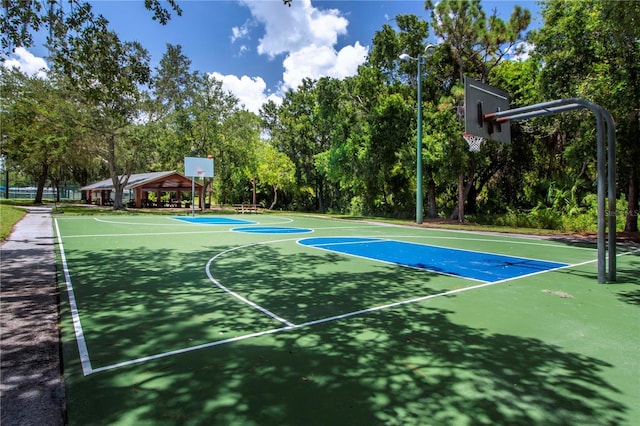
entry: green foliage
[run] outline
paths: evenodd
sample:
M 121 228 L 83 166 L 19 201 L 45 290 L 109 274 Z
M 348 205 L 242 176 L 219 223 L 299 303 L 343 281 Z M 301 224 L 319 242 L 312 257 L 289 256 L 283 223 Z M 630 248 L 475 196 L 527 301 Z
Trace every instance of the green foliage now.
M 14 207 L 7 204 L 3 202 L 4 203 L 0 203 L 0 241 L 5 241 L 10 234 L 15 224 L 23 218 L 26 213 L 24 209 Z
M 553 0 L 544 3 L 542 9 L 545 25 L 533 33 L 531 38 L 536 47 L 535 56 L 538 61 L 545 64 L 540 73 L 540 91 L 544 97 L 551 99 L 569 97 L 583 97 L 605 107 L 614 117 L 616 123 L 618 171 L 619 182 L 628 192 L 627 197 L 629 204 L 626 210 L 631 211 L 637 210 L 640 190 L 640 146 L 637 142 L 637 136 L 640 130 L 640 42 L 640 2 L 615 2 L 592 0 L 573 2 Z M 576 143 L 585 144 L 589 147 L 594 147 L 593 119 L 586 120 L 581 116 L 569 127 L 562 125 L 563 130 L 570 131 Z M 593 150 L 580 147 L 570 159 L 574 161 L 587 152 L 593 162 Z M 637 230 L 637 216 L 628 215 L 625 230 Z M 579 165 L 572 164 L 576 169 L 580 169 Z
M 34 180 L 88 179 L 151 170 L 181 170 L 184 156 L 214 155 L 216 178 L 208 181 L 219 203 L 248 202 L 254 194 L 261 205 L 296 210 L 407 217 L 413 216 L 416 189 L 417 61 L 399 62 L 401 52 L 418 59 L 432 36 L 441 41 L 434 55 L 421 62 L 423 116 L 422 167 L 429 217 L 455 217 L 459 202 L 458 181 L 462 181 L 464 211 L 480 221 L 590 233 L 596 222 L 594 121 L 588 113 L 577 112 L 512 123 L 512 144 L 504 146 L 487 140 L 479 153 L 470 153 L 462 137 L 462 77 L 465 73 L 509 92 L 513 108 L 571 95 L 584 97 L 607 107 L 615 117 L 618 141 L 618 185 L 628 192 L 624 211 L 638 211 L 640 107 L 640 32 L 640 4 L 589 0 L 581 2 L 549 1 L 542 5 L 544 25 L 529 38 L 535 48 L 529 60 L 509 60 L 522 49 L 521 42 L 531 18 L 529 11 L 516 6 L 507 21 L 485 12 L 479 0 L 426 1 L 429 22 L 415 15 L 399 15 L 375 33 L 368 59 L 351 78 L 309 80 L 285 94 L 282 104 L 266 103 L 258 116 L 241 108 L 238 99 L 223 90 L 221 82 L 190 70 L 191 63 L 180 46 L 170 45 L 152 77 L 147 53 L 139 44 L 120 41 L 103 18 L 93 16 L 89 4 L 74 0 L 68 4 L 83 5 L 73 14 L 61 13 L 59 21 L 45 15 L 46 8 L 66 2 L 30 2 L 24 10 L 9 5 L 4 37 L 26 40 L 32 29 L 49 25 L 56 71 L 46 83 L 3 71 L 2 90 L 3 152 L 10 160 L 14 173 L 32 173 Z M 144 2 L 162 24 L 171 16 L 158 1 Z M 628 215 L 625 227 L 632 227 L 638 216 Z M 167 6 L 180 13 L 173 0 Z M 617 214 L 619 227 L 625 215 Z M 151 82 L 151 92 L 143 92 Z
M 259 163 L 256 175 L 260 182 L 271 187 L 273 191 L 273 201 L 268 209 L 274 209 L 278 200 L 278 190 L 283 190 L 290 189 L 294 183 L 295 171 L 295 167 L 292 161 L 285 154 L 278 151 L 271 145 L 265 144 L 259 150 Z
M 17 1 L 3 0 L 2 4 L 3 12 L 0 18 L 0 44 L 5 54 L 11 53 L 15 47 L 22 47 L 27 48 L 33 45 L 33 35 L 45 28 L 48 29 L 49 43 L 66 38 L 69 34 L 79 30 L 87 23 L 95 19 L 90 4 L 82 0 L 54 0 L 32 1 Z M 159 21 L 164 26 L 171 18 L 170 8 L 179 16 L 183 12 L 175 0 L 165 0 L 170 7 L 169 9 L 158 0 L 144 0 L 145 8 L 154 13 L 151 19 Z
M 487 17 L 479 0 L 462 1 L 456 0 L 443 0 L 435 3 L 430 0 L 426 2 L 426 10 L 431 10 L 432 24 L 436 36 L 443 39 L 445 43 L 451 47 L 453 55 L 459 67 L 460 82 L 465 73 L 477 76 L 481 81 L 486 82 L 489 74 L 494 67 L 514 53 L 518 53 L 518 42 L 522 39 L 523 33 L 531 21 L 531 15 L 529 11 L 519 6 L 515 6 L 508 23 L 497 17 L 496 12 Z
M 531 210 L 519 210 L 507 209 L 506 213 L 493 217 L 484 217 L 485 222 L 501 226 L 559 230 L 563 232 L 576 233 L 593 233 L 597 232 L 598 211 L 597 206 L 597 198 L 595 194 L 589 194 L 581 200 L 579 207 L 571 209 L 545 205 L 541 203 Z M 623 197 L 617 201 L 616 210 L 616 230 L 624 230 L 626 214 L 626 201 Z
M 71 177 L 70 168 L 82 152 L 78 147 L 79 131 L 75 121 L 79 115 L 66 100 L 67 92 L 60 89 L 52 78 L 46 79 L 35 76 L 31 77 L 23 74 L 16 69 L 8 69 L 3 67 L 0 71 L 1 98 L 3 106 L 0 115 L 3 136 L 2 145 L 3 154 L 13 168 L 30 177 L 38 186 L 36 203 L 42 203 L 42 190 L 50 177 L 58 179 Z

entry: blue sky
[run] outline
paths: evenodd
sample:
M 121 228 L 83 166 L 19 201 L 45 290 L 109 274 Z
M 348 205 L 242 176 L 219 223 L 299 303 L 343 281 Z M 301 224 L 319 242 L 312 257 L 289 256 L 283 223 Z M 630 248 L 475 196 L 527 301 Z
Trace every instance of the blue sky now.
M 182 16 L 174 15 L 165 27 L 154 21 L 141 0 L 91 0 L 94 11 L 103 15 L 123 41 L 138 41 L 149 51 L 153 68 L 157 67 L 168 43 L 182 46 L 183 52 L 192 62 L 192 70 L 210 74 L 223 82 L 223 87 L 236 95 L 247 109 L 256 112 L 267 99 L 280 100 L 287 89 L 295 89 L 304 77 L 317 78 L 324 76 L 342 78 L 356 74 L 358 65 L 365 61 L 375 33 L 386 23 L 394 24 L 392 18 L 400 14 L 415 14 L 428 21 L 423 0 L 347 0 L 339 1 L 293 0 L 291 7 L 287 7 L 279 0 L 204 0 L 178 1 L 183 11 Z M 487 15 L 496 9 L 499 16 L 507 19 L 516 3 L 528 9 L 533 13 L 532 28 L 541 24 L 538 13 L 539 7 L 533 0 L 487 1 L 481 3 Z M 46 50 L 40 46 L 35 46 L 26 51 L 19 49 L 7 63 L 20 66 L 25 70 L 36 70 L 45 64 Z

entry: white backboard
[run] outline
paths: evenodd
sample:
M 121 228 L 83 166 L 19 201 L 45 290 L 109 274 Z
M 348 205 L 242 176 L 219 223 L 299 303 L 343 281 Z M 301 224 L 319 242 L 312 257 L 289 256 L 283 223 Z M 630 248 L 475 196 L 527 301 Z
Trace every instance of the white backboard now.
M 184 165 L 185 169 L 184 172 L 185 176 L 190 177 L 214 177 L 214 161 L 212 158 L 186 157 L 184 157 Z

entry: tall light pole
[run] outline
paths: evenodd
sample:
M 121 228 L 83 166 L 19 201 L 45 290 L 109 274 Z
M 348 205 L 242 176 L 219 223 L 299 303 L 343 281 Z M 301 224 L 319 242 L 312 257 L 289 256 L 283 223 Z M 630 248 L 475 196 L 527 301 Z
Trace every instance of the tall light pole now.
M 401 54 L 399 57 L 400 60 L 405 61 L 413 60 L 417 61 L 417 129 L 416 164 L 416 223 L 421 225 L 423 218 L 423 213 L 422 166 L 422 65 L 425 59 L 432 56 L 435 52 L 436 46 L 432 44 L 428 44 L 425 48 L 424 54 L 415 58 L 405 53 Z

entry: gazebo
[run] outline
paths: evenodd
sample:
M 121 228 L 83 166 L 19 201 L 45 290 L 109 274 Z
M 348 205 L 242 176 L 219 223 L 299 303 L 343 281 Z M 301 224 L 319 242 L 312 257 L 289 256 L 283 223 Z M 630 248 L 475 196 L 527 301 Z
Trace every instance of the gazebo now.
M 134 191 L 135 197 L 134 204 L 136 208 L 149 207 L 183 207 L 182 199 L 182 193 L 191 193 L 192 187 L 192 179 L 174 171 L 166 171 L 164 172 L 156 172 L 136 174 L 131 174 L 127 183 L 124 189 Z M 113 180 L 109 178 L 80 188 L 80 190 L 87 192 L 87 202 L 102 205 L 113 205 L 112 192 L 114 191 Z M 204 186 L 198 182 L 194 182 L 194 189 L 201 199 L 203 199 L 204 191 Z M 163 193 L 172 193 L 169 201 L 161 201 Z M 152 201 L 148 198 L 149 193 L 156 193 L 156 201 Z M 190 207 L 188 203 L 184 207 Z

